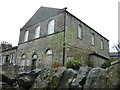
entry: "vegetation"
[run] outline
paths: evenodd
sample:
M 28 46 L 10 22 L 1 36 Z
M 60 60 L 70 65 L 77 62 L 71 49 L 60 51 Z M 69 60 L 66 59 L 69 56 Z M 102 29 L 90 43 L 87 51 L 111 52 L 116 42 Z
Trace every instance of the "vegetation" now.
M 67 68 L 70 68 L 78 70 L 80 67 L 81 66 L 82 66 L 80 62 L 81 61 L 76 60 L 72 59 L 74 60 L 69 60 L 66 65 Z
M 71 31 L 67 31 L 66 33 L 66 37 L 64 38 L 64 33 L 65 32 L 61 32 L 51 37 L 51 39 L 49 43 L 50 43 L 50 47 L 53 51 L 54 50 L 55 55 L 59 58 L 61 57 L 60 54 L 60 52 L 64 51 L 63 50 L 63 48 L 68 47 L 70 46 L 68 44 L 72 43 L 71 42 Z M 64 39 L 65 39 L 65 43 L 64 40 Z
M 120 52 L 120 43 L 119 41 L 117 45 L 114 45 L 114 47 L 118 52 L 119 54 Z
M 86 64 L 84 62 L 74 59 L 76 58 L 71 58 L 71 60 L 70 58 L 66 64 L 66 68 L 71 68 L 77 70 L 81 67 L 79 66 L 84 66 Z
M 70 32 L 67 32 L 65 39 L 65 42 L 64 41 L 64 32 L 60 32 L 62 33 L 59 33 L 53 36 L 52 37 L 50 41 L 50 48 L 56 51 L 56 53 L 58 53 L 62 51 L 63 49 L 63 47 L 70 47 L 67 45 L 71 43 L 71 39 L 70 41 L 71 37 Z M 63 43 L 64 43 L 66 44 L 64 46 Z
M 51 66 L 51 67 L 55 68 L 64 66 L 63 65 L 63 64 L 59 62 L 53 62 Z
M 114 59 L 109 59 L 108 61 L 102 64 L 101 68 L 107 69 L 106 68 L 112 65 L 111 64 L 111 63 L 118 60 Z

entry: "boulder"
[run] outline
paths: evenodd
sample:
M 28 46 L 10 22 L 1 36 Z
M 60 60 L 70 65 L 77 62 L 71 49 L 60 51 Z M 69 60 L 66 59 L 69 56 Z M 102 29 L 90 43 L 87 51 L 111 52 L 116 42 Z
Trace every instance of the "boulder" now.
M 31 88 L 32 84 L 34 83 L 35 79 L 39 74 L 41 70 L 42 69 L 28 72 L 22 72 L 18 73 L 18 75 L 16 79 L 17 79 L 17 82 L 20 88 L 21 87 L 27 89 Z
M 112 66 L 111 66 L 107 68 L 105 73 L 106 73 L 107 78 L 106 85 L 108 88 L 120 88 L 120 62 L 115 62 L 117 63 L 113 63 Z
M 106 85 L 106 79 L 105 70 L 101 68 L 95 68 L 91 69 L 91 70 L 88 75 L 86 79 L 86 81 L 84 87 L 85 90 L 91 90 L 95 88 L 107 88 L 105 87 Z
M 86 80 L 86 78 L 88 74 L 89 70 L 90 72 L 90 67 L 86 66 L 81 66 L 78 71 L 78 73 L 76 77 L 72 82 L 71 84 L 71 88 L 82 88 L 82 87 L 84 84 Z
M 70 87 L 70 85 L 74 78 L 76 77 L 77 73 L 76 71 L 70 68 L 66 70 L 63 75 L 57 89 L 59 90 L 60 89 L 65 89 L 63 88 L 69 89 Z
M 105 69 L 99 68 L 93 68 L 89 73 L 86 79 L 87 79 L 85 83 L 84 88 L 85 90 L 88 89 L 88 90 L 96 88 L 107 88 L 111 89 L 112 88 L 119 89 L 120 87 L 120 68 L 119 70 L 120 66 L 120 63 L 115 63 L 117 64 L 114 63 L 113 65 Z
M 35 82 L 32 87 L 33 88 L 39 88 L 50 89 L 57 88 L 57 87 L 60 82 L 61 76 L 62 78 L 64 71 L 67 69 L 65 67 L 61 67 L 55 68 L 48 67 L 44 69 L 43 69 L 39 76 L 36 78 Z

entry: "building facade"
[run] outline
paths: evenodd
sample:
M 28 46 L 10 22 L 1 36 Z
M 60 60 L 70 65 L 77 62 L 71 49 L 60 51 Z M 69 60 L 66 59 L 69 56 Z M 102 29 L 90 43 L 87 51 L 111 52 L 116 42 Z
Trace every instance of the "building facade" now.
M 17 51 L 14 51 L 16 56 L 15 59 L 15 64 L 19 65 L 22 68 L 28 67 L 29 70 L 47 66 L 51 66 L 54 62 L 59 62 L 65 65 L 66 63 L 69 59 L 74 58 L 83 61 L 90 62 L 88 61 L 94 62 L 92 61 L 93 59 L 95 60 L 99 57 L 100 59 L 96 61 L 99 65 L 100 64 L 99 66 L 106 61 L 109 56 L 108 57 L 109 47 L 109 40 L 108 40 L 100 34 L 90 27 L 76 17 L 66 10 L 66 8 L 62 9 L 50 8 L 46 7 L 42 7 L 38 9 L 38 10 L 30 19 L 20 30 L 20 35 L 18 45 L 15 49 Z M 9 50 L 8 51 L 2 50 L 1 54 L 3 54 L 3 52 L 8 52 Z M 3 55 L 0 56 L 3 57 Z M 2 59 L 3 61 L 5 60 L 3 59 Z

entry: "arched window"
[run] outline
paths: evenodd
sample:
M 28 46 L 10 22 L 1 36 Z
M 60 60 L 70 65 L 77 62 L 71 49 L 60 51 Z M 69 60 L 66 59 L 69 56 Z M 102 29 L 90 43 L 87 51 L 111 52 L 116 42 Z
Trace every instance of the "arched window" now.
M 40 26 L 38 26 L 37 28 L 36 26 L 35 33 L 35 38 L 39 38 L 40 36 Z
M 51 20 L 50 22 L 49 20 L 48 27 L 48 34 L 50 34 L 54 33 L 54 28 L 55 20 Z
M 101 48 L 103 51 L 104 47 L 104 43 L 102 39 L 101 40 Z
M 53 51 L 51 49 L 47 49 L 45 55 L 46 53 L 45 62 L 45 66 L 51 66 L 51 65 L 53 61 L 52 62 L 53 56 Z
M 92 41 L 92 45 L 95 45 L 95 36 L 93 32 L 92 34 L 92 38 L 91 36 Z
M 24 69 L 26 65 L 26 55 L 24 53 L 21 58 L 21 68 L 23 68 Z
M 46 55 L 52 55 L 52 51 L 53 50 L 49 49 L 46 51 Z
M 78 38 L 82 39 L 82 28 L 79 24 L 78 29 Z
M 28 37 L 29 31 L 27 31 L 29 30 L 25 31 L 24 40 L 24 42 L 28 41 Z
M 34 69 L 36 69 L 37 65 L 37 63 L 38 55 L 34 53 L 32 56 L 32 63 L 31 67 L 32 71 Z

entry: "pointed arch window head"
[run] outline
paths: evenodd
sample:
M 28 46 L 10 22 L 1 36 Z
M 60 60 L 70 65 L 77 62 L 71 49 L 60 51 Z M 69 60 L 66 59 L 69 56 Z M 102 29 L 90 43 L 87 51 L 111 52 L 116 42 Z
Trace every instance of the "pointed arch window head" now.
M 35 38 L 39 38 L 40 36 L 40 26 L 37 26 L 35 30 Z
M 25 31 L 24 40 L 24 42 L 28 41 L 28 37 L 29 31 L 27 31 L 29 30 Z
M 92 41 L 92 45 L 95 45 L 95 36 L 93 32 L 92 34 L 92 38 L 91 36 Z
M 46 51 L 46 55 L 52 55 L 53 53 L 51 49 L 49 49 Z
M 38 59 L 38 55 L 37 54 L 33 54 L 32 57 L 32 59 L 36 59 L 37 60 Z
M 24 53 L 21 58 L 22 59 L 26 59 L 26 55 Z
M 78 38 L 82 39 L 82 28 L 79 24 L 78 29 Z
M 101 40 L 101 48 L 103 51 L 104 47 L 104 43 L 102 39 Z
M 50 20 L 48 24 L 48 34 L 50 34 L 54 33 L 55 20 Z

